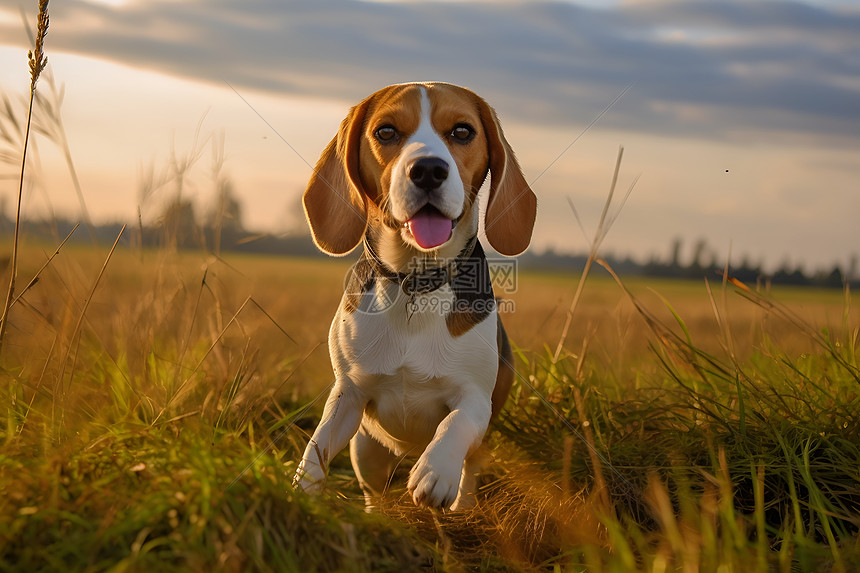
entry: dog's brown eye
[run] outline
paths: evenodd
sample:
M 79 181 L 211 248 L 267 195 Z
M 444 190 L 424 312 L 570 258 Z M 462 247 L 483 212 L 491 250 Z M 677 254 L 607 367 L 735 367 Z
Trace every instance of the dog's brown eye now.
M 398 138 L 398 134 L 396 129 L 390 125 L 386 125 L 377 129 L 374 134 L 376 138 L 380 143 L 387 144 L 395 142 Z
M 476 132 L 469 124 L 457 124 L 452 130 L 450 134 L 452 139 L 458 143 L 467 143 L 473 139 Z

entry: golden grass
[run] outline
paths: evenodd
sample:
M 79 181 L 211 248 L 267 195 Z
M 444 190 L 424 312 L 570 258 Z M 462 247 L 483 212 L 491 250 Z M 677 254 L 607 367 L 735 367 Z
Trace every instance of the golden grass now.
M 126 339 L 127 349 L 146 350 L 160 337 L 168 335 L 177 340 L 220 332 L 249 296 L 270 316 L 247 304 L 239 317 L 235 335 L 258 333 L 256 351 L 269 357 L 310 356 L 292 382 L 318 387 L 330 381 L 326 343 L 328 327 L 338 305 L 351 259 L 307 259 L 258 255 L 226 255 L 218 257 L 198 252 L 166 252 L 119 247 L 111 259 L 103 282 L 96 291 L 85 319 L 88 329 L 107 343 Z M 17 358 L 47 353 L 55 332 L 80 311 L 107 251 L 70 244 L 48 267 L 15 314 Z M 570 353 L 578 353 L 585 338 L 592 339 L 590 349 L 609 365 L 622 368 L 648 361 L 649 330 L 626 295 L 608 276 L 590 277 L 565 346 Z M 537 353 L 558 342 L 567 309 L 578 280 L 578 275 L 520 272 L 517 291 L 507 296 L 515 305 L 515 312 L 502 315 L 515 346 Z M 624 281 L 628 289 L 663 322 L 674 325 L 673 311 L 683 317 L 694 343 L 706 351 L 718 353 L 722 336 L 704 282 L 635 278 Z M 741 359 L 748 357 L 765 334 L 783 350 L 797 354 L 813 351 L 809 338 L 785 320 L 731 292 L 724 312 Z M 852 304 L 857 295 L 832 290 L 780 287 L 769 293 L 776 300 L 789 305 L 800 318 L 821 327 L 860 323 L 860 306 Z M 28 281 L 50 255 L 53 247 L 26 248 L 20 273 Z M 189 314 L 199 298 L 204 307 L 197 311 L 199 324 L 189 325 Z M 105 345 L 120 351 L 115 342 Z M 132 352 L 129 359 L 143 360 Z
M 624 282 L 632 295 L 668 330 L 696 345 L 692 356 L 678 341 L 664 343 L 612 279 L 589 277 L 560 361 L 551 361 L 578 276 L 520 272 L 514 313 L 502 317 L 519 351 L 517 366 L 520 375 L 504 414 L 489 435 L 489 461 L 478 509 L 462 514 L 439 514 L 413 508 L 401 478 L 393 481 L 391 502 L 378 516 L 362 517 L 360 494 L 345 453 L 334 459 L 328 494 L 314 501 L 289 490 L 289 478 L 322 404 L 313 400 L 333 379 L 325 341 L 350 261 L 130 249 L 120 246 L 108 259 L 108 249 L 66 245 L 12 309 L 8 343 L 3 359 L 9 403 L 0 462 L 0 486 L 8 488 L 18 479 L 23 489 L 0 507 L 20 528 L 41 527 L 51 553 L 71 551 L 46 515 L 47 509 L 79 517 L 79 534 L 93 546 L 81 557 L 107 564 L 120 559 L 143 566 L 150 557 L 104 546 L 86 532 L 85 522 L 127 539 L 170 544 L 172 564 L 214 563 L 207 544 L 180 541 L 176 532 L 195 531 L 203 508 L 194 496 L 211 494 L 221 529 L 205 529 L 205 538 L 229 547 L 226 570 L 238 570 L 276 558 L 288 563 L 343 563 L 331 547 L 364 543 L 379 531 L 412 531 L 390 537 L 391 548 L 375 547 L 358 570 L 374 569 L 396 552 L 398 563 L 429 563 L 435 569 L 531 570 L 554 566 L 572 570 L 696 569 L 710 564 L 802 566 L 845 566 L 838 547 L 852 539 L 845 512 L 855 500 L 856 485 L 839 476 L 820 478 L 804 449 L 818 432 L 844 440 L 853 435 L 851 385 L 812 334 L 822 329 L 852 359 L 845 342 L 860 322 L 852 294 L 779 288 L 770 294 L 815 327 L 811 334 L 778 312 L 727 291 L 725 303 L 718 283 L 711 302 L 705 283 L 637 279 Z M 55 250 L 29 245 L 22 250 L 21 279 L 29 281 Z M 130 474 L 146 489 L 132 495 L 134 512 L 124 521 L 121 488 Z M 820 479 L 851 492 L 831 502 L 826 491 L 810 502 L 805 493 Z M 118 500 L 95 505 L 84 503 L 106 479 L 120 490 Z M 771 512 L 782 495 L 798 509 L 781 523 Z M 115 475 L 101 470 L 118 448 L 125 453 Z M 53 482 L 37 476 L 46 472 L 61 476 L 76 472 L 78 481 Z M 10 547 L 4 553 L 37 564 L 40 558 Z M 739 378 L 732 378 L 726 339 L 729 335 Z M 319 539 L 296 545 L 312 523 Z M 183 498 L 143 508 L 175 490 Z M 161 469 L 168 467 L 186 477 L 174 483 Z M 51 490 L 66 492 L 54 502 L 41 498 Z M 761 443 L 770 444 L 766 459 L 754 449 Z M 21 451 L 35 452 L 28 463 L 19 460 Z M 200 464 L 187 470 L 186 455 Z M 772 454 L 783 443 L 785 458 Z M 13 459 L 25 469 L 8 470 Z M 275 535 L 260 545 L 254 538 Z

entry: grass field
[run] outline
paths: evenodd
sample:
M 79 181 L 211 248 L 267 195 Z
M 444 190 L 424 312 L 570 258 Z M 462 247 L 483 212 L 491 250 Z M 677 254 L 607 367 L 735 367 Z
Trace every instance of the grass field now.
M 350 261 L 225 256 L 118 248 L 108 260 L 108 248 L 66 246 L 14 305 L 2 355 L 3 376 L 0 433 L 0 571 L 407 571 L 411 570 L 706 571 L 860 571 L 860 368 L 856 354 L 860 316 L 848 292 L 781 289 L 758 293 L 713 281 L 707 284 L 622 278 L 628 293 L 611 279 L 589 278 L 559 360 L 553 356 L 579 275 L 519 273 L 513 312 L 503 318 L 517 348 L 518 379 L 506 408 L 489 433 L 490 453 L 476 509 L 458 515 L 414 508 L 400 478 L 392 484 L 391 504 L 367 515 L 346 452 L 335 458 L 326 494 L 313 498 L 291 490 L 291 474 L 322 409 L 320 398 L 332 379 L 325 340 Z M 25 244 L 21 257 L 19 294 L 55 249 Z
M 566 335 L 562 335 L 580 269 L 564 274 L 520 274 L 503 319 L 516 347 L 517 377 L 508 403 L 487 434 L 487 462 L 475 508 L 459 514 L 415 508 L 405 490 L 408 462 L 399 467 L 386 505 L 368 514 L 345 452 L 334 459 L 325 493 L 314 498 L 293 490 L 290 482 L 332 379 L 325 339 L 350 260 L 308 260 L 121 248 L 40 245 L 16 235 L 10 265 L 0 275 L 9 284 L 11 269 L 18 268 L 16 295 L 0 335 L 0 571 L 583 571 L 848 572 L 860 570 L 860 316 L 850 292 L 755 288 L 719 281 L 693 283 L 635 279 L 589 278 Z M 23 135 L 3 157 L 21 159 L 18 208 L 24 187 L 30 121 L 4 102 L 3 118 Z M 48 29 L 47 0 L 41 0 L 30 66 L 30 111 L 45 62 L 41 44 Z M 45 120 L 63 135 L 59 90 Z M 170 175 L 180 190 L 195 151 Z M 77 183 L 65 135 L 55 138 Z M 82 189 L 76 184 L 83 214 L 87 211 Z

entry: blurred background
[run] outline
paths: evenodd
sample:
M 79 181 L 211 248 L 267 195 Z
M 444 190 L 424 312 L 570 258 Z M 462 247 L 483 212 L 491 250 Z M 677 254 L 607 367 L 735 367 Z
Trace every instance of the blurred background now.
M 38 86 L 41 98 L 33 158 L 22 209 L 29 220 L 153 225 L 170 214 L 203 224 L 214 221 L 248 235 L 308 237 L 299 201 L 313 164 L 351 105 L 386 84 L 435 79 L 471 87 L 497 108 L 505 130 L 540 201 L 532 253 L 576 254 L 586 251 L 607 194 L 619 145 L 625 148 L 618 193 L 640 179 L 604 245 L 604 253 L 643 265 L 658 260 L 683 266 L 733 262 L 760 269 L 827 273 L 836 266 L 856 279 L 860 191 L 860 5 L 846 1 L 606 1 L 459 1 L 248 0 L 64 0 L 51 3 L 51 25 L 45 45 L 50 67 Z M 22 118 L 29 81 L 26 54 L 30 44 L 22 13 L 31 27 L 37 3 L 0 0 L 0 116 L 0 205 L 7 220 L 14 212 L 20 146 L 11 117 Z M 576 205 L 587 234 L 581 232 L 569 203 Z

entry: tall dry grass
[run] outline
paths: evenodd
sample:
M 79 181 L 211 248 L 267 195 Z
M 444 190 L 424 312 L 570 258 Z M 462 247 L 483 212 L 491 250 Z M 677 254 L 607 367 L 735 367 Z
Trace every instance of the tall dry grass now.
M 21 302 L 5 364 L 13 376 L 7 389 L 0 482 L 7 495 L 0 509 L 12 527 L 0 531 L 5 562 L 45 566 L 50 555 L 106 569 L 122 561 L 131 567 L 251 569 L 321 570 L 353 567 L 356 571 L 411 567 L 531 570 L 556 567 L 572 570 L 815 570 L 821 566 L 849 571 L 855 561 L 857 479 L 849 469 L 856 466 L 856 312 L 825 335 L 801 322 L 775 320 L 790 308 L 767 299 L 726 301 L 755 307 L 747 321 L 742 313 L 726 312 L 732 329 L 755 331 L 752 355 L 733 358 L 719 347 L 708 353 L 688 340 L 713 339 L 710 330 L 674 318 L 716 322 L 705 288 L 669 282 L 675 315 L 643 285 L 632 285 L 627 295 L 604 280 L 592 280 L 583 297 L 580 318 L 600 326 L 574 325 L 567 338 L 579 344 L 555 360 L 538 310 L 559 298 L 551 324 L 560 332 L 574 281 L 523 274 L 509 331 L 539 342 L 517 352 L 518 380 L 507 408 L 492 432 L 478 508 L 459 515 L 414 509 L 405 491 L 406 461 L 392 483 L 390 502 L 378 515 L 364 515 L 360 493 L 345 454 L 335 459 L 329 494 L 313 499 L 292 491 L 288 479 L 322 404 L 304 410 L 331 378 L 324 342 L 328 320 L 337 304 L 346 263 L 117 248 L 106 265 L 110 250 L 66 245 Z M 21 271 L 30 277 L 47 256 L 28 246 Z M 786 352 L 770 339 L 773 334 L 809 344 L 808 352 Z M 840 301 L 819 293 L 813 309 L 841 307 Z M 36 540 L 41 551 L 26 549 Z
M 30 74 L 29 102 L 24 135 L 20 174 L 18 190 L 12 252 L 10 261 L 10 277 L 2 315 L 0 319 L 0 356 L 2 356 L 3 345 L 7 328 L 9 313 L 14 295 L 18 268 L 19 238 L 19 229 L 21 213 L 21 207 L 30 131 L 33 113 L 33 106 L 36 94 L 36 84 L 47 63 L 47 58 L 43 51 L 43 43 L 49 26 L 48 5 L 48 0 L 40 0 L 34 47 L 28 54 Z

